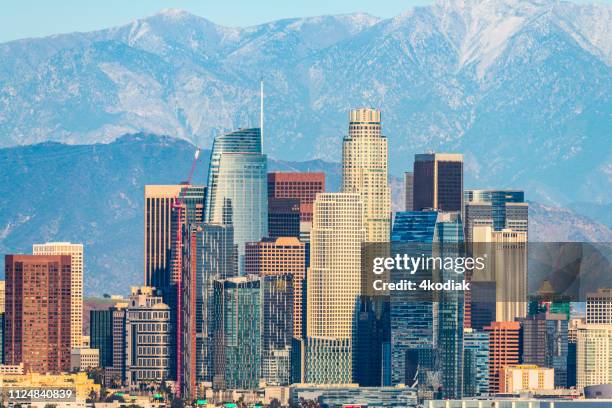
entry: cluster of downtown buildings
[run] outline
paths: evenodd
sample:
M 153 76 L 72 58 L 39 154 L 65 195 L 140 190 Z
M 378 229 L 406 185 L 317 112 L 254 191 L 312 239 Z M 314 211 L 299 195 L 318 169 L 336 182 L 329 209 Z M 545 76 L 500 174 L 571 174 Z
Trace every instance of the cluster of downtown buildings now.
M 149 185 L 145 186 L 144 243 L 144 286 L 132 288 L 131 296 L 108 309 L 90 311 L 90 349 L 96 349 L 107 386 L 143 389 L 164 382 L 174 384 L 175 393 L 188 401 L 200 397 L 208 390 L 251 390 L 300 384 L 312 388 L 356 384 L 371 391 L 373 387 L 418 395 L 422 399 L 455 399 L 532 391 L 553 394 L 576 386 L 579 393 L 587 386 L 612 383 L 612 292 L 593 294 L 587 304 L 587 319 L 572 319 L 569 302 L 541 299 L 496 301 L 496 284 L 480 286 L 478 291 L 445 293 L 435 302 L 406 299 L 406 295 L 372 294 L 363 288 L 363 245 L 423 244 L 465 248 L 464 243 L 483 242 L 514 248 L 512 259 L 497 263 L 497 268 L 511 268 L 512 289 L 526 292 L 527 271 L 528 207 L 521 190 L 464 190 L 462 154 L 417 153 L 412 171 L 405 174 L 405 211 L 392 213 L 387 167 L 388 143 L 381 131 L 380 111 L 366 108 L 350 111 L 348 135 L 343 139 L 341 192 L 326 192 L 324 173 L 268 172 L 260 128 L 244 129 L 218 136 L 213 143 L 207 185 Z M 34 245 L 33 255 L 7 255 L 3 347 L 4 365 L 23 365 L 25 371 L 60 373 L 75 368 L 70 355 L 86 358 L 82 340 L 82 295 L 83 247 L 77 244 L 53 243 Z

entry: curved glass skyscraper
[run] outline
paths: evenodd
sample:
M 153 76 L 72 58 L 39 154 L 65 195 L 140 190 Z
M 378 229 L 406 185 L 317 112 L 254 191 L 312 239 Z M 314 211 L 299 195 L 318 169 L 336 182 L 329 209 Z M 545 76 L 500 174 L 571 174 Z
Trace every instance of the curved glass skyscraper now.
M 208 190 L 205 213 L 207 223 L 222 224 L 224 203 L 227 209 L 228 202 L 231 207 L 234 232 L 234 241 L 238 248 L 239 262 L 239 273 L 243 274 L 244 266 L 245 242 L 256 242 L 267 235 L 268 210 L 267 201 L 267 157 L 262 153 L 260 128 L 253 128 L 239 130 L 219 136 L 215 139 L 211 155 L 208 179 Z

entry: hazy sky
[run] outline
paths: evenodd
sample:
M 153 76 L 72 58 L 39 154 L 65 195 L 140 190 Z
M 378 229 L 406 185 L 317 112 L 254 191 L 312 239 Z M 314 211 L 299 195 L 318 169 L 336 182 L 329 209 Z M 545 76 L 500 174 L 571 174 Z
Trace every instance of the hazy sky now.
M 36 37 L 76 31 L 90 31 L 125 24 L 134 19 L 148 16 L 166 8 L 180 8 L 223 25 L 234 26 L 247 26 L 287 17 L 299 17 L 362 11 L 381 17 L 392 17 L 416 5 L 428 4 L 432 0 L 164 0 L 0 0 L 0 42 L 29 37 Z M 594 0 L 611 4 L 612 0 Z M 590 0 L 573 0 L 582 3 Z

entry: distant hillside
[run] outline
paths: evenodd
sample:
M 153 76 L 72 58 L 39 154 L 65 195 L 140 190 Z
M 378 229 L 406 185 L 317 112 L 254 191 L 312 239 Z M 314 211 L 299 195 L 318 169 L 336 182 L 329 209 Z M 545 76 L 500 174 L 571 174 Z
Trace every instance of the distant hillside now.
M 361 13 L 283 19 L 249 27 L 227 27 L 174 8 L 117 27 L 0 43 L 0 147 L 30 144 L 51 140 L 77 144 L 108 142 L 126 133 L 144 132 L 170 135 L 209 148 L 217 133 L 258 123 L 259 79 L 265 77 L 267 144 L 270 157 L 293 161 L 315 159 L 337 161 L 341 151 L 341 136 L 346 132 L 347 112 L 351 107 L 374 106 L 383 110 L 383 132 L 389 137 L 390 170 L 399 176 L 415 153 L 428 150 L 465 152 L 467 182 L 484 187 L 520 187 L 530 191 L 532 200 L 564 206 L 575 201 L 612 203 L 612 120 L 612 5 L 552 0 L 437 0 L 426 6 L 409 8 L 393 18 L 383 19 Z
M 172 184 L 182 181 L 188 173 L 195 147 L 187 142 L 167 137 L 140 134 L 122 137 L 109 144 L 79 145 L 67 145 L 49 142 L 35 145 L 0 149 L 0 253 L 30 252 L 32 243 L 56 240 L 85 243 L 85 290 L 87 294 L 100 295 L 104 292 L 126 294 L 130 286 L 142 284 L 143 244 L 143 193 L 145 184 Z M 531 237 L 538 240 L 587 240 L 612 241 L 611 229 L 579 215 L 570 210 L 541 206 L 531 202 Z M 331 192 L 340 187 L 341 173 L 339 164 L 319 160 L 296 162 L 269 160 L 269 169 L 289 171 L 323 171 L 327 173 L 327 186 Z M 194 183 L 205 183 L 210 151 L 201 153 L 194 179 Z M 394 209 L 402 209 L 403 192 L 401 180 L 391 176 Z

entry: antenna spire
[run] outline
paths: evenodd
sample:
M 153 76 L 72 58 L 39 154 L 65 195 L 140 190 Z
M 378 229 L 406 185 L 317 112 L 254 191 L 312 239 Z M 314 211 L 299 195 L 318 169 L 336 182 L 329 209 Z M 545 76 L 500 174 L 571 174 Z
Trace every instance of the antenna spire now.
M 260 139 L 262 153 L 263 153 L 264 139 L 264 85 L 263 76 L 260 80 L 260 133 L 261 141 Z

